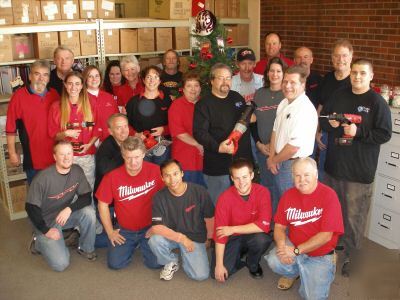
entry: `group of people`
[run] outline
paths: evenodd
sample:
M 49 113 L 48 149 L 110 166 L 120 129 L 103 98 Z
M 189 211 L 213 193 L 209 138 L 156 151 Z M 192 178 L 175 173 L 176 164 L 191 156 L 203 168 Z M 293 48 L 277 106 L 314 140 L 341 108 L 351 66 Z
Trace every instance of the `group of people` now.
M 252 278 L 263 278 L 260 260 L 264 257 L 271 269 L 282 276 L 277 284 L 279 289 L 289 289 L 300 276 L 300 295 L 307 299 L 326 299 L 336 271 L 336 249 L 343 247 L 345 256 L 342 275 L 350 277 L 361 244 L 370 202 L 380 146 L 391 138 L 391 117 L 388 105 L 370 86 L 374 69 L 370 61 L 360 58 L 352 63 L 353 49 L 349 40 L 338 40 L 332 48 L 333 71 L 322 77 L 311 69 L 313 52 L 305 46 L 295 50 L 294 61 L 282 56 L 280 34 L 272 32 L 265 36 L 266 58 L 257 62 L 252 48 L 239 49 L 236 57 L 237 75 L 226 64 L 216 63 L 210 70 L 210 93 L 200 97 L 201 87 L 199 75 L 192 71 L 182 74 L 179 70 L 179 57 L 175 50 L 167 50 L 163 57 L 163 70 L 156 66 L 150 66 L 141 71 L 136 57 L 130 56 L 108 64 L 102 84 L 102 74 L 96 66 L 89 66 L 81 73 L 72 70 L 73 52 L 62 46 L 54 51 L 55 69 L 50 72 L 48 63 L 41 61 L 33 62 L 27 85 L 14 93 L 9 106 L 6 129 L 10 161 L 19 165 L 20 159 L 14 145 L 17 129 L 24 151 L 24 166 L 30 185 L 26 209 L 34 228 L 35 248 L 54 270 L 61 271 L 69 265 L 69 253 L 63 238 L 63 229 L 76 228 L 79 232 L 78 253 L 91 261 L 96 259 L 95 247 L 108 247 L 107 262 L 110 269 L 120 269 L 128 266 L 139 246 L 145 266 L 161 270 L 160 279 L 171 280 L 179 267 L 179 257 L 174 249 L 180 249 L 183 270 L 193 280 L 203 280 L 211 276 L 222 283 L 246 265 Z M 334 115 L 354 114 L 360 117 L 360 123 L 343 122 Z M 255 110 L 244 122 L 238 122 L 249 110 L 250 105 Z M 255 165 L 259 171 L 259 183 L 254 183 Z M 344 134 L 350 142 L 344 145 L 340 142 Z M 212 247 L 210 265 L 206 252 Z M 265 255 L 274 240 L 274 247 Z

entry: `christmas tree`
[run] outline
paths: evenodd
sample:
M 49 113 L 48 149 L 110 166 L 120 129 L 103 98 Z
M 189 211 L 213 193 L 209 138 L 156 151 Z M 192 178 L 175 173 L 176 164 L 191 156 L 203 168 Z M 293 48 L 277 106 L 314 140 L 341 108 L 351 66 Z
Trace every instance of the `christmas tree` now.
M 234 72 L 236 69 L 236 65 L 234 59 L 235 49 L 226 45 L 232 43 L 232 39 L 228 35 L 226 28 L 220 23 L 210 11 L 205 10 L 198 13 L 196 17 L 196 26 L 191 35 L 195 41 L 192 51 L 192 57 L 189 58 L 190 62 L 190 68 L 198 73 L 201 79 L 202 95 L 206 94 L 210 90 L 209 77 L 211 67 L 216 63 L 223 63 L 231 67 Z

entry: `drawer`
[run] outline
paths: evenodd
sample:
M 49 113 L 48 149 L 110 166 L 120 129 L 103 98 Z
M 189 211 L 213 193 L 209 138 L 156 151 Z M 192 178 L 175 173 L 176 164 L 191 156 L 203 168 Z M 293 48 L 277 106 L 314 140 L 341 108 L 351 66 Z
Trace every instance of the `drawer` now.
M 400 147 L 395 146 L 387 144 L 386 144 L 381 147 L 378 164 L 378 172 L 393 178 L 399 178 L 400 180 Z
M 392 137 L 389 143 L 392 144 L 400 146 L 400 114 L 396 109 L 396 112 L 395 113 L 393 109 L 391 114 L 392 122 Z
M 400 244 L 400 215 L 381 207 L 378 205 L 374 205 L 372 209 L 371 219 L 370 224 L 370 229 L 373 233 L 398 245 Z
M 387 208 L 400 214 L 400 182 L 392 179 L 377 175 L 375 181 L 374 202 L 379 205 L 383 207 Z

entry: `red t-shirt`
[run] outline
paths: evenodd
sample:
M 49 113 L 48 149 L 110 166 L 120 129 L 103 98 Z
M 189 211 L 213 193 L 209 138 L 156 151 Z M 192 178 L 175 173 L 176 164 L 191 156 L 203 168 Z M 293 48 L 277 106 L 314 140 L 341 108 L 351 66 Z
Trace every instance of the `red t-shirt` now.
M 203 157 L 197 148 L 184 142 L 177 137 L 178 134 L 186 133 L 193 137 L 193 124 L 194 104 L 190 102 L 183 96 L 172 102 L 168 112 L 168 121 L 170 133 L 172 137 L 172 157 L 181 163 L 183 170 L 194 171 L 202 171 L 203 167 Z
M 116 89 L 114 89 L 114 92 L 117 97 L 118 105 L 118 106 L 122 106 L 125 107 L 126 105 L 132 97 L 141 93 L 144 92 L 144 87 L 142 82 L 139 77 L 139 79 L 136 85 L 135 89 L 132 89 L 128 82 L 120 86 Z
M 54 139 L 58 132 L 64 131 L 61 127 L 61 102 L 57 101 L 52 104 L 49 111 L 48 126 L 48 132 L 50 137 Z M 67 141 L 76 142 L 74 141 L 80 142 L 87 145 L 94 136 L 100 136 L 101 132 L 97 126 L 97 124 L 93 127 L 75 128 L 77 129 L 81 129 L 81 132 L 79 136 L 76 140 L 71 138 L 66 138 Z M 73 105 L 69 102 L 70 108 L 70 114 L 69 123 L 82 123 L 84 120 L 82 112 L 78 111 L 78 105 Z M 74 156 L 82 156 L 90 154 L 95 154 L 96 150 L 95 146 L 93 144 L 86 153 L 81 154 L 74 152 Z M 91 103 L 92 112 L 94 119 L 95 125 L 96 123 L 96 113 L 93 107 L 93 103 Z
M 118 108 L 117 103 L 112 95 L 100 89 L 98 96 L 93 95 L 88 93 L 91 103 L 94 104 L 97 120 L 96 118 L 97 126 L 101 132 L 100 139 L 101 142 L 105 139 L 110 135 L 109 132 L 107 122 L 108 118 L 113 114 L 119 112 Z
M 227 236 L 219 239 L 216 235 L 216 228 L 223 226 L 231 226 L 244 225 L 253 223 L 266 233 L 270 232 L 270 223 L 272 212 L 270 194 L 267 188 L 253 182 L 248 200 L 244 200 L 241 195 L 239 195 L 235 187 L 232 186 L 222 193 L 218 199 L 215 214 L 215 218 L 214 239 L 216 243 L 226 244 L 228 240 Z
M 262 75 L 264 75 L 264 72 L 268 64 L 268 60 L 269 59 L 265 58 L 257 62 L 257 63 L 254 69 L 254 73 Z M 290 60 L 292 59 L 286 58 L 281 52 L 279 58 L 286 63 L 288 67 L 292 66 L 294 65 L 294 61 Z
M 17 131 L 17 121 L 21 120 L 28 136 L 29 140 L 28 144 L 32 161 L 33 168 L 39 170 L 47 168 L 50 165 L 54 163 L 52 148 L 54 144 L 54 140 L 48 135 L 48 117 L 49 109 L 53 102 L 57 101 L 60 97 L 54 88 L 49 90 L 44 97 L 30 93 L 26 86 L 16 91 L 11 98 L 9 103 L 7 112 L 6 131 L 6 135 L 16 135 Z
M 161 189 L 164 185 L 162 181 L 158 165 L 147 162 L 143 162 L 142 170 L 135 176 L 130 176 L 126 170 L 125 165 L 111 171 L 104 176 L 97 190 L 96 195 L 98 200 L 108 204 L 114 203 L 114 207 L 118 222 L 122 228 L 137 231 L 151 225 L 152 207 L 152 199 L 154 194 Z
M 296 188 L 292 188 L 285 192 L 279 202 L 277 210 L 274 219 L 276 223 L 284 226 L 288 226 L 289 232 L 289 240 L 296 246 L 305 242 L 318 233 L 323 232 L 334 232 L 331 240 L 322 246 L 308 253 L 309 256 L 320 256 L 325 255 L 335 249 L 338 238 L 344 231 L 343 221 L 340 203 L 336 194 L 333 189 L 319 182 L 315 191 L 310 194 L 301 194 Z

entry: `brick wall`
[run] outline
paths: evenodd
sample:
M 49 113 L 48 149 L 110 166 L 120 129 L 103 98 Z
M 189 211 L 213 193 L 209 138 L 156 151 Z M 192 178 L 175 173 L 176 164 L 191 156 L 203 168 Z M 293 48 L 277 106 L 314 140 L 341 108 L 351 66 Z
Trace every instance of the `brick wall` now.
M 374 65 L 374 83 L 385 83 L 391 85 L 400 85 L 400 1 L 378 0 L 374 1 L 352 0 L 324 0 L 320 1 L 310 0 L 305 1 L 289 0 L 261 0 L 261 54 L 265 54 L 263 36 L 270 31 L 278 31 L 282 37 L 282 52 L 292 59 L 294 50 L 298 47 L 303 45 L 312 48 L 314 55 L 314 61 L 313 68 L 323 74 L 331 70 L 331 61 L 330 56 L 332 43 L 340 38 L 347 38 L 353 43 L 354 51 L 354 58 L 370 58 Z

